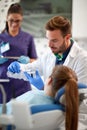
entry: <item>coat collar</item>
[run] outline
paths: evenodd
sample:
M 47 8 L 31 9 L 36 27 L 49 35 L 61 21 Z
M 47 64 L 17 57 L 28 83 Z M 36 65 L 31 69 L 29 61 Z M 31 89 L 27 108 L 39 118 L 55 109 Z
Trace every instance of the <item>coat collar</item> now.
M 71 48 L 69 55 L 73 58 L 78 54 L 78 50 L 79 52 L 81 48 L 78 46 L 77 42 L 74 41 L 74 43 Z

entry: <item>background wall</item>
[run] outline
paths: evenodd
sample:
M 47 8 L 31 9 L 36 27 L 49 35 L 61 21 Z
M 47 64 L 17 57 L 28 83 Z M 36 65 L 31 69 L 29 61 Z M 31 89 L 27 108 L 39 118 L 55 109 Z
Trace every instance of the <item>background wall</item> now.
M 87 0 L 73 0 L 72 9 L 72 25 L 73 33 L 72 31 L 73 37 L 74 37 L 78 39 L 82 39 L 85 38 L 83 39 L 87 38 L 87 12 L 86 14 L 87 10 Z
M 87 10 L 87 0 L 73 0 L 72 7 L 72 34 L 74 38 L 78 41 L 78 44 L 86 50 L 87 50 L 87 12 L 86 14 Z
M 67 17 L 71 20 L 72 18 L 72 0 L 60 0 L 62 1 L 54 0 L 21 0 L 21 2 L 20 2 L 23 8 L 24 16 L 24 20 L 22 24 L 22 28 L 26 31 L 31 33 L 35 38 L 38 38 L 45 37 L 45 27 L 44 29 L 45 24 L 48 20 L 49 19 L 54 16 L 57 15 L 61 15 Z

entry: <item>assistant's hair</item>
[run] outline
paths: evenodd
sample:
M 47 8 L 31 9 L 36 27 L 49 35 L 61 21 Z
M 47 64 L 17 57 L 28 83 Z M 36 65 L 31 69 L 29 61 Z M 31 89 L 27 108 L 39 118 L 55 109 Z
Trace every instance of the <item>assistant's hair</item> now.
M 9 16 L 11 14 L 15 13 L 19 14 L 23 16 L 23 11 L 21 5 L 18 3 L 15 3 L 11 4 L 7 12 L 7 16 Z M 1 32 L 3 33 L 6 29 L 8 32 L 8 24 L 6 20 L 6 22 L 5 29 Z
M 13 3 L 15 4 L 11 4 L 8 10 L 7 15 L 8 17 L 8 15 L 13 13 L 17 13 L 21 15 L 23 15 L 23 11 L 21 5 L 18 3 Z
M 50 31 L 59 30 L 60 30 L 63 36 L 66 36 L 67 34 L 71 34 L 71 25 L 70 21 L 66 18 L 61 16 L 54 16 L 56 17 L 52 17 L 47 23 L 46 22 L 45 29 Z
M 65 98 L 66 104 L 65 102 L 66 106 L 65 104 L 66 109 L 64 110 L 66 110 L 65 117 L 65 127 L 66 129 L 64 130 L 77 130 L 78 126 L 78 113 L 79 99 L 78 88 L 77 81 L 77 77 L 75 72 L 70 68 L 66 66 L 62 65 L 58 65 L 56 66 L 55 66 L 52 73 L 50 77 L 52 78 L 52 89 L 53 93 L 55 93 L 56 95 L 56 93 L 60 88 L 65 87 Z

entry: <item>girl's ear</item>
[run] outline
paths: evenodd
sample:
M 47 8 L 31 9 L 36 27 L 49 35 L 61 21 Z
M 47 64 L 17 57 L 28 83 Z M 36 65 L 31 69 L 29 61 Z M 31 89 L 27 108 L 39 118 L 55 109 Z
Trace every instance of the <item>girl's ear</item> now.
M 48 79 L 48 85 L 52 83 L 52 78 L 50 76 Z

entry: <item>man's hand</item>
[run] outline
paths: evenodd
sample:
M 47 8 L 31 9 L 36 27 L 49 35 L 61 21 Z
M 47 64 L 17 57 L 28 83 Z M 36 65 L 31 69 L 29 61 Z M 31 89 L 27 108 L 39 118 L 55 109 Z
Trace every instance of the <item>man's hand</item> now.
M 41 76 L 40 76 L 38 71 L 36 71 L 36 75 L 33 77 L 29 74 L 26 72 L 24 72 L 25 75 L 29 82 L 37 88 L 41 90 L 44 86 L 43 80 L 42 80 Z

